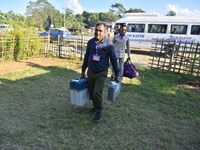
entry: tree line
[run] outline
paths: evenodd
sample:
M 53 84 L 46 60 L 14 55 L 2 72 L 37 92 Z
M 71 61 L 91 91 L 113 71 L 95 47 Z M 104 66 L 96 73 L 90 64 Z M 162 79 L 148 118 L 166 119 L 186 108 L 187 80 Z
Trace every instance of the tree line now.
M 75 15 L 72 10 L 68 8 L 63 11 L 65 12 L 62 12 L 58 10 L 47 0 L 39 0 L 35 1 L 29 1 L 27 6 L 26 9 L 25 15 L 16 14 L 11 11 L 7 13 L 4 13 L 0 12 L 0 23 L 5 23 L 10 24 L 15 27 L 20 28 L 35 28 L 39 30 L 40 31 L 46 30 L 46 31 L 51 27 L 65 27 L 71 30 L 77 30 L 81 32 L 84 28 L 94 27 L 95 23 L 100 21 L 107 22 L 114 22 L 118 19 L 123 16 L 123 14 L 128 12 L 131 13 L 131 12 L 136 13 L 144 13 L 145 11 L 141 9 L 137 8 L 131 8 L 127 10 L 123 5 L 123 4 L 118 3 L 112 4 L 109 10 L 110 11 L 97 13 L 98 12 L 89 12 L 85 11 L 84 10 L 82 14 L 77 14 Z M 167 15 L 171 16 L 176 14 L 172 11 L 170 11 Z
M 53 26 L 58 28 L 65 27 L 73 31 L 79 31 L 76 33 L 81 33 L 86 28 L 94 27 L 95 24 L 100 21 L 107 22 L 114 22 L 121 17 L 126 13 L 144 13 L 145 11 L 141 9 L 137 8 L 131 8 L 127 10 L 122 4 L 118 3 L 113 4 L 107 12 L 99 12 L 101 13 L 83 11 L 83 13 L 75 15 L 73 11 L 68 8 L 61 12 L 54 7 L 48 0 L 38 0 L 34 1 L 29 1 L 27 6 L 25 15 L 17 14 L 11 11 L 4 13 L 0 11 L 0 24 L 9 24 L 12 28 L 11 32 L 4 34 L 0 33 L 0 37 L 3 39 L 8 39 L 8 40 L 0 43 L 0 53 L 4 51 L 9 51 L 13 49 L 12 54 L 14 55 L 10 56 L 8 52 L 4 53 L 4 59 L 9 60 L 14 58 L 14 60 L 24 59 L 28 57 L 36 55 L 40 52 L 42 44 L 38 37 L 34 40 L 29 40 L 30 37 L 38 36 L 39 31 L 49 30 L 49 28 Z M 9 39 L 15 39 L 14 40 L 14 44 L 10 44 Z M 170 11 L 168 15 L 174 15 L 174 11 Z M 2 47 L 8 47 L 6 49 Z

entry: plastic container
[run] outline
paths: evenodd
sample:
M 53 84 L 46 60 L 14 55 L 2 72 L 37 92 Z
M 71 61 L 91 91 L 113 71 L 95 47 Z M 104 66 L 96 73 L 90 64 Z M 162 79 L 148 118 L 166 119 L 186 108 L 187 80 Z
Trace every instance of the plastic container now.
M 70 86 L 70 101 L 73 106 L 77 106 L 78 107 L 83 106 L 87 103 L 89 99 L 88 88 L 88 84 L 87 79 L 74 79 L 76 80 L 71 80 L 69 84 Z
M 121 83 L 120 82 L 118 83 L 114 81 L 111 81 L 108 88 L 108 95 L 107 99 L 111 101 L 115 101 L 115 100 L 119 93 L 121 88 Z

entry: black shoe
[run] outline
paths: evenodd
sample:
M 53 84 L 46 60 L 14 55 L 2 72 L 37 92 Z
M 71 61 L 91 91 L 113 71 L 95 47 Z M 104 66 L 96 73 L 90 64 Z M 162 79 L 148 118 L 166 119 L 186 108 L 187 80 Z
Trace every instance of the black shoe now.
M 101 120 L 101 112 L 99 112 L 97 111 L 94 116 L 94 119 L 92 119 L 96 122 L 100 122 Z

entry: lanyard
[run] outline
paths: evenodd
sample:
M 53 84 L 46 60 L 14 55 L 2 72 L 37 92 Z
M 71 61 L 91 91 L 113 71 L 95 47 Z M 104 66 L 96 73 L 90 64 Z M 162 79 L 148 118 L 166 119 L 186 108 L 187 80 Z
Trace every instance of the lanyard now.
M 103 42 L 101 41 L 97 42 L 95 42 L 96 46 L 95 45 L 96 51 L 96 55 L 98 55 L 98 53 L 100 49 L 99 50 L 100 44 Z
M 98 55 L 98 50 L 99 52 L 98 46 L 98 42 L 96 45 L 96 55 Z

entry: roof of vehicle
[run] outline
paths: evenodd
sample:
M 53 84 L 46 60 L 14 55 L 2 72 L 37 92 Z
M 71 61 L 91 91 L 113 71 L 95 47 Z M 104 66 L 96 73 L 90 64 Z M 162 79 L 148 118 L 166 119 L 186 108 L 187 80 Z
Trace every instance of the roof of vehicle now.
M 141 13 L 137 15 L 138 14 L 131 13 L 133 14 L 129 13 L 127 14 L 125 14 L 124 17 L 121 18 L 116 21 L 116 23 L 124 23 L 128 22 L 126 23 L 136 22 L 136 23 L 138 22 L 143 23 L 147 22 L 160 23 L 187 23 L 200 24 L 200 18 L 197 16 L 161 16 L 154 14 L 147 14 L 146 16 L 144 12 L 144 15 L 141 15 Z

